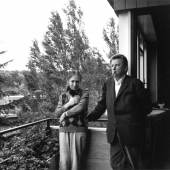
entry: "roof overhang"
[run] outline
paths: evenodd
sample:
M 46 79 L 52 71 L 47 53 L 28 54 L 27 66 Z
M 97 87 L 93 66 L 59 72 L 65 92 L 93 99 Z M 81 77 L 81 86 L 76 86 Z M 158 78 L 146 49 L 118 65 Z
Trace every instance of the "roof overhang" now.
M 170 0 L 107 0 L 115 11 L 117 13 L 118 13 L 123 10 L 129 10 L 143 8 L 156 7 L 161 6 L 165 6 L 170 5 Z

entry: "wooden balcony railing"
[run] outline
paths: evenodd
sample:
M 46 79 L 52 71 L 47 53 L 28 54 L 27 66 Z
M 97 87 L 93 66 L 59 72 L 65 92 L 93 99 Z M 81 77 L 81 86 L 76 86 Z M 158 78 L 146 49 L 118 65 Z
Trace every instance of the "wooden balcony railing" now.
M 49 131 L 50 129 L 50 122 L 55 119 L 49 118 L 45 119 L 44 119 L 30 123 L 25 124 L 15 127 L 7 129 L 0 131 L 0 136 L 4 136 L 2 135 L 15 131 L 28 127 L 36 125 L 42 123 L 47 122 L 47 125 L 46 130 Z

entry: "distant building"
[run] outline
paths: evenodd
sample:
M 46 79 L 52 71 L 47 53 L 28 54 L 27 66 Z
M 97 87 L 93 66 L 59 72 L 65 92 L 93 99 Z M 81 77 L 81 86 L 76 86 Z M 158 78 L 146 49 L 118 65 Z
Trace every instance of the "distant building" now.
M 25 97 L 22 95 L 11 95 L 9 96 L 4 96 L 4 97 L 0 99 L 0 105 L 5 105 L 10 103 L 14 101 L 14 100 L 18 100 Z

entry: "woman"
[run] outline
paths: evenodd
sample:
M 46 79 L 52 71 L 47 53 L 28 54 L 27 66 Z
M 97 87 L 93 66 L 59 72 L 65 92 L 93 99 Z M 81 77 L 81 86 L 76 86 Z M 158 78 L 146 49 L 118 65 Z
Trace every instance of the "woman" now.
M 85 119 L 87 112 L 89 95 L 87 90 L 83 90 L 80 88 L 81 76 L 79 72 L 75 71 L 70 74 L 70 75 L 68 79 L 68 85 L 65 92 L 59 97 L 59 101 L 56 110 L 57 117 L 59 117 L 60 127 L 59 133 L 60 155 L 60 170 L 80 170 L 80 164 L 82 157 L 83 152 L 85 148 L 86 138 L 86 132 L 87 128 Z

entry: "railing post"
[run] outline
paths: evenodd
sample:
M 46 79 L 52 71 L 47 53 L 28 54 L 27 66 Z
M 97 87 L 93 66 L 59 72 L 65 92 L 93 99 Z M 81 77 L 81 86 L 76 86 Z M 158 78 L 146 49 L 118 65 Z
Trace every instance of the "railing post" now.
M 48 119 L 47 121 L 46 134 L 46 135 L 50 135 L 51 133 L 50 123 L 51 119 Z

